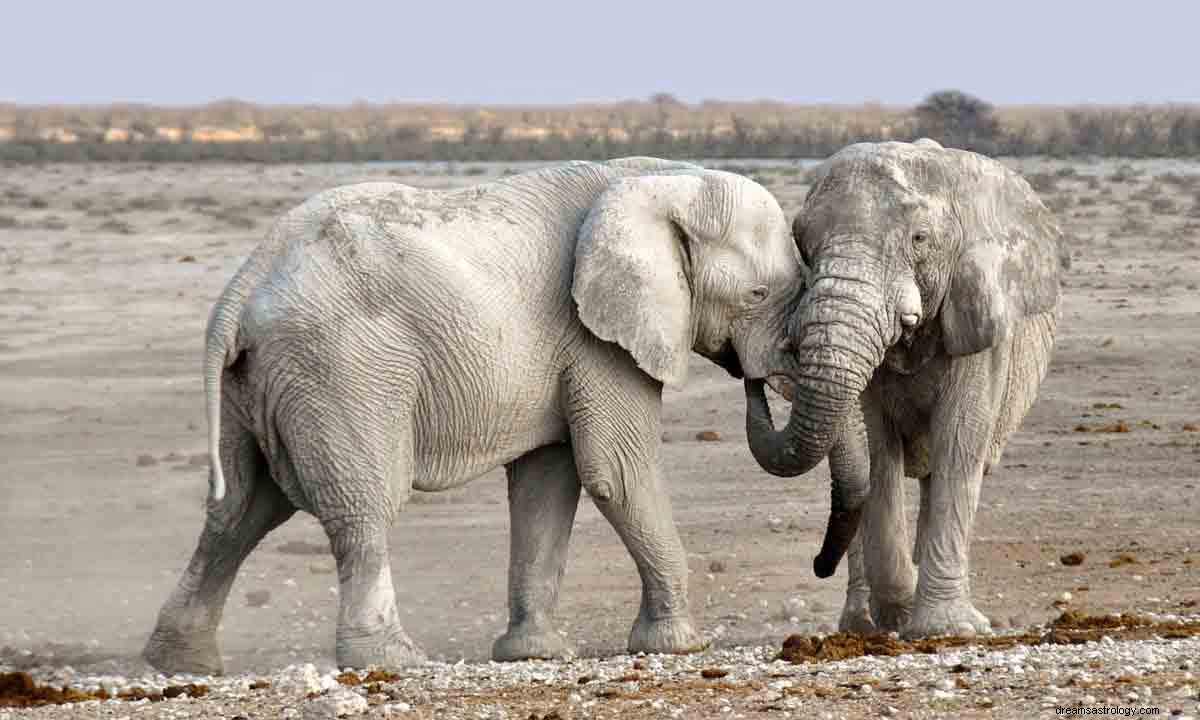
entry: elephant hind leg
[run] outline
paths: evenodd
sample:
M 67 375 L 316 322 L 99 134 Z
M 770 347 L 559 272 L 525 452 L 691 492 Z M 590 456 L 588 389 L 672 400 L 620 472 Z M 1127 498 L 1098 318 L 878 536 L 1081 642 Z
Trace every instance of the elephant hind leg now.
M 572 654 L 569 644 L 553 629 L 552 620 L 565 567 L 572 527 L 581 492 L 570 444 L 544 446 L 527 454 L 506 466 L 510 515 L 509 620 L 508 630 L 493 644 L 492 657 L 497 661 L 564 657 Z
M 309 392 L 279 403 L 284 412 L 278 418 L 281 442 L 286 449 L 287 462 L 306 507 L 318 519 L 330 541 L 339 576 L 339 602 L 335 654 L 338 667 L 364 668 L 370 666 L 400 667 L 422 662 L 425 656 L 403 630 L 397 608 L 389 557 L 388 532 L 411 487 L 413 472 L 411 427 L 386 411 L 386 402 L 367 392 L 348 397 L 333 397 Z
M 208 504 L 205 524 L 190 562 L 172 593 L 160 611 L 155 628 L 143 650 L 143 659 L 163 672 L 214 674 L 224 672 L 217 631 L 228 595 L 241 564 L 258 543 L 273 529 L 288 519 L 296 510 L 270 476 L 266 462 L 253 435 L 226 411 L 223 425 L 221 459 L 228 486 L 228 494 L 221 502 Z
M 423 662 L 426 656 L 403 630 L 397 608 L 388 552 L 388 523 L 378 516 L 364 515 L 350 515 L 334 518 L 322 518 L 337 563 L 339 579 L 339 611 L 337 623 L 335 655 L 338 667 L 366 668 L 372 666 L 402 667 Z

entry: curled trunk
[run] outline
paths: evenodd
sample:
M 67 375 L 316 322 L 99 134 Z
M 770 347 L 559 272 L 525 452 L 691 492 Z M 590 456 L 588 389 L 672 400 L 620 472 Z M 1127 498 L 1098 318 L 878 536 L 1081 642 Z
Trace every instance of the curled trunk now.
M 859 338 L 863 332 L 843 324 L 826 327 L 824 334 L 838 337 L 832 342 L 801 346 L 798 352 L 798 377 L 794 379 L 791 411 L 786 427 L 776 432 L 761 380 L 746 380 L 747 416 L 746 420 L 748 443 L 755 459 L 767 472 L 783 477 L 792 477 L 808 472 L 829 454 L 849 417 L 857 414 L 859 397 L 883 356 L 882 344 Z
M 882 360 L 888 343 L 883 330 L 889 326 L 876 320 L 884 306 L 873 287 L 858 285 L 854 294 L 837 291 L 844 283 L 833 280 L 821 283 L 818 279 L 806 300 L 796 326 L 797 374 L 793 380 L 794 394 L 787 426 L 776 432 L 760 381 L 746 381 L 748 444 L 756 460 L 767 472 L 786 478 L 808 472 L 828 455 L 833 476 L 831 513 L 821 553 L 814 564 L 814 572 L 823 577 L 832 574 L 857 530 L 868 481 L 865 432 L 858 400 Z

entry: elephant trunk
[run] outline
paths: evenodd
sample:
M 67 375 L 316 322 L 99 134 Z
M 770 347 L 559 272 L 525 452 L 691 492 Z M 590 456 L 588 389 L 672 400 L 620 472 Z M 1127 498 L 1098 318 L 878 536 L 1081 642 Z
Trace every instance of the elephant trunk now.
M 866 441 L 859 398 L 892 341 L 892 323 L 884 317 L 882 295 L 874 285 L 853 278 L 869 277 L 860 267 L 821 274 L 815 281 L 792 328 L 797 360 L 791 411 L 787 425 L 777 432 L 771 419 L 761 381 L 746 381 L 748 444 L 757 462 L 768 472 L 788 478 L 808 472 L 829 455 L 833 477 L 831 510 L 823 547 L 813 566 L 818 577 L 832 574 L 857 530 L 868 482 Z
M 862 508 L 869 490 L 869 445 L 860 408 L 853 408 L 843 427 L 842 435 L 831 450 L 829 456 L 830 473 L 832 478 L 830 511 L 821 548 L 813 563 L 814 574 L 819 578 L 826 578 L 833 575 L 856 533 L 862 516 Z
M 783 477 L 793 477 L 809 471 L 828 455 L 848 418 L 857 410 L 859 397 L 883 358 L 886 344 L 874 320 L 874 312 L 866 313 L 866 304 L 822 294 L 819 280 L 806 299 L 797 323 L 799 337 L 793 335 L 796 349 L 796 377 L 792 378 L 793 395 L 791 411 L 786 428 L 775 431 L 761 380 L 746 380 L 748 444 L 757 462 L 768 472 Z M 838 307 L 851 302 L 851 308 Z

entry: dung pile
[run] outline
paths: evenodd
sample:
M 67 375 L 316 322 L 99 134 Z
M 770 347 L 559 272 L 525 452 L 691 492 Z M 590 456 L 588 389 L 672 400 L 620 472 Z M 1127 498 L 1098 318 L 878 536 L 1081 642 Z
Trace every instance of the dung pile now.
M 95 700 L 109 700 L 113 699 L 130 701 L 145 700 L 156 702 L 184 695 L 198 699 L 208 693 L 208 687 L 202 684 L 170 685 L 160 690 L 147 690 L 141 687 L 133 687 L 113 695 L 103 688 L 92 691 L 83 691 L 66 686 L 57 689 L 51 686 L 38 685 L 27 672 L 19 671 L 0 674 L 0 707 L 15 707 L 20 708 L 67 704 Z
M 1095 641 L 1107 636 L 1115 640 L 1137 640 L 1158 637 L 1173 639 L 1200 636 L 1200 621 L 1181 622 L 1125 613 L 1117 615 L 1089 615 L 1068 609 L 1050 623 L 1049 627 L 1014 635 L 980 636 L 946 636 L 907 641 L 883 634 L 865 635 L 837 633 L 822 637 L 792 635 L 784 640 L 779 659 L 794 663 L 810 663 L 834 661 L 865 656 L 895 656 L 905 654 L 933 654 L 945 649 L 975 646 L 991 649 L 1007 649 L 1019 645 L 1072 645 Z

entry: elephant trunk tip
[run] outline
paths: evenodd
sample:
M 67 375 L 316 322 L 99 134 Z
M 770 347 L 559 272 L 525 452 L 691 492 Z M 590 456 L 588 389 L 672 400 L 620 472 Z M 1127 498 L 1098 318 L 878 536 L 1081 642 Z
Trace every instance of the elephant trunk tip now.
M 835 573 L 858 529 L 862 514 L 862 508 L 851 510 L 835 510 L 830 513 L 821 549 L 812 563 L 815 576 L 822 579 L 830 577 Z

